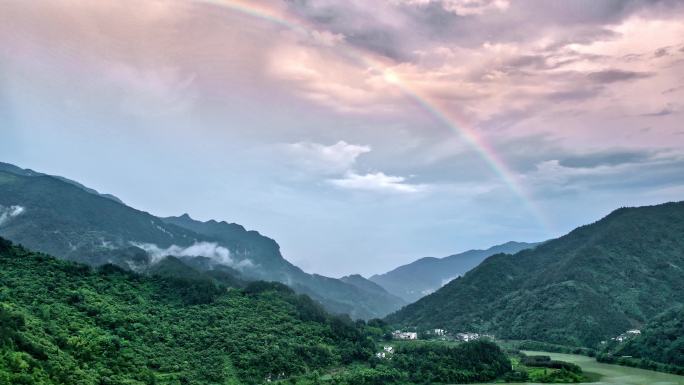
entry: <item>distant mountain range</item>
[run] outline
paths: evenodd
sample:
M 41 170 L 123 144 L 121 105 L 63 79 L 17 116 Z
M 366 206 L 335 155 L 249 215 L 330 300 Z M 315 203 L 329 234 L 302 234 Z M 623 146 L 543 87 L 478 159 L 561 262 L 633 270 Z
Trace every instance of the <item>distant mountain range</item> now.
M 398 267 L 393 270 L 383 274 L 371 276 L 369 279 L 382 287 L 389 292 L 411 303 L 435 291 L 453 279 L 461 276 L 476 266 L 489 256 L 501 253 L 514 254 L 522 250 L 536 247 L 539 243 L 509 242 L 484 250 L 471 250 L 441 258 L 428 257 L 419 259 L 411 263 Z
M 114 196 L 101 194 L 69 179 L 44 174 L 5 163 L 0 163 L 0 236 L 33 249 L 63 258 L 95 266 L 111 263 L 139 272 L 156 272 L 188 276 L 211 273 L 216 276 L 218 270 L 223 281 L 234 283 L 253 280 L 267 280 L 285 283 L 298 292 L 307 294 L 324 305 L 331 312 L 348 314 L 353 318 L 369 318 L 380 317 L 400 308 L 405 302 L 374 284 L 370 291 L 356 280 L 352 283 L 337 279 L 306 273 L 283 258 L 278 244 L 272 239 L 233 223 L 212 221 L 202 222 L 194 220 L 186 214 L 178 217 L 160 218 L 125 205 Z M 167 260 L 167 256 L 175 256 L 175 260 Z
M 485 259 L 480 265 L 431 294 L 387 317 L 388 322 L 425 328 L 445 328 L 452 331 L 471 331 L 491 333 L 500 338 L 513 339 L 528 339 L 569 345 L 594 347 L 600 342 L 634 328 L 638 329 L 659 314 L 684 303 L 684 201 L 645 207 L 618 209 L 596 223 L 580 227 L 566 235 L 513 255 L 497 254 Z

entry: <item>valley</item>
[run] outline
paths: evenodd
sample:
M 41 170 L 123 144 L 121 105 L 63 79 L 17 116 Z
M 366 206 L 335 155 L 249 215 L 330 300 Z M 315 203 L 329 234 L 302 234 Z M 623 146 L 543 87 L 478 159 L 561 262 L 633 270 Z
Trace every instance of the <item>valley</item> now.
M 251 384 L 265 380 L 304 383 L 322 381 L 335 385 L 436 383 L 542 379 L 549 381 L 584 381 L 599 375 L 604 384 L 631 383 L 654 379 L 666 384 L 678 376 L 628 367 L 638 367 L 679 374 L 684 372 L 684 296 L 684 242 L 684 201 L 640 208 L 621 208 L 591 225 L 583 226 L 562 237 L 537 244 L 511 242 L 484 250 L 475 250 L 440 259 L 423 259 L 369 279 L 355 273 L 338 279 L 303 272 L 282 256 L 276 241 L 234 223 L 196 220 L 187 215 L 161 218 L 130 207 L 111 195 L 104 195 L 77 182 L 0 163 L 0 235 L 28 249 L 6 242 L 0 282 L 0 312 L 11 327 L 2 331 L 5 370 L 13 381 L 67 381 L 73 370 L 88 378 L 109 378 L 113 385 L 133 380 L 209 384 L 219 380 Z M 560 352 L 582 350 L 602 361 L 571 355 L 529 358 L 506 349 L 551 347 Z M 425 297 L 396 288 L 429 288 L 451 274 L 461 275 Z M 587 374 L 543 369 L 544 365 L 572 365 L 579 364 Z M 488 339 L 530 340 L 501 348 Z M 403 306 L 409 299 L 418 300 L 381 319 L 384 315 Z M 543 368 L 525 366 L 539 358 Z M 194 356 L 202 350 L 206 357 L 200 362 Z M 554 357 L 572 364 L 554 363 Z M 67 366 L 54 367 L 55 359 Z M 66 261 L 53 260 L 52 253 Z
M 592 378 L 589 383 L 597 385 L 679 385 L 684 384 L 684 377 L 671 374 L 664 373 L 597 362 L 594 358 L 581 355 L 531 351 L 523 351 L 529 355 L 544 355 L 549 356 L 553 359 L 572 363 L 580 366 L 586 375 Z M 525 383 L 528 384 L 538 384 L 532 383 Z
M 422 385 L 493 384 L 684 385 L 684 0 L 0 0 L 0 385 Z

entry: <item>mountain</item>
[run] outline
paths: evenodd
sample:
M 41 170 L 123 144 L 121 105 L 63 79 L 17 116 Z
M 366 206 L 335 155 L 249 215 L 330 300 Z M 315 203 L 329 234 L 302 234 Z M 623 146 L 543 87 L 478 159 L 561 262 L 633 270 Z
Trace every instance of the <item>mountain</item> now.
M 77 182 L 70 179 L 59 176 L 53 175 L 43 174 L 30 169 L 23 169 L 17 166 L 8 163 L 0 162 L 0 171 L 4 171 L 18 175 L 27 176 L 51 176 L 58 179 L 62 181 L 73 185 L 89 193 L 107 198 L 114 201 L 118 203 L 123 203 L 119 198 L 113 195 L 109 194 L 103 194 L 93 189 L 87 187 Z
M 282 284 L 255 282 L 240 290 L 229 289 L 198 277 L 185 279 L 140 275 L 109 265 L 97 269 L 28 251 L 0 238 L 0 383 L 7 384 L 262 384 L 267 379 L 297 376 L 357 362 L 366 362 L 376 350 L 374 343 L 365 336 L 363 327 L 343 318 L 330 316 L 307 297 L 298 295 Z
M 386 315 L 406 304 L 403 300 L 392 295 L 382 288 L 360 276 L 355 279 L 335 279 L 315 274 L 307 274 L 286 260 L 281 256 L 278 244 L 272 239 L 265 237 L 254 231 L 247 231 L 240 225 L 212 220 L 204 222 L 194 220 L 187 213 L 179 217 L 162 218 L 164 222 L 201 234 L 211 241 L 225 245 L 243 260 L 247 258 L 259 269 L 243 269 L 243 274 L 254 279 L 274 280 L 285 283 L 298 291 L 309 295 L 325 304 L 330 312 L 351 314 L 360 318 L 372 318 Z M 365 285 L 360 282 L 367 281 Z
M 407 304 L 404 300 L 390 293 L 379 285 L 357 274 L 353 274 L 340 278 L 341 281 L 354 286 L 368 293 L 370 293 L 383 302 L 390 304 L 397 309 Z
M 442 258 L 426 257 L 396 268 L 386 273 L 372 276 L 369 279 L 381 286 L 386 290 L 410 303 L 414 302 L 438 289 L 445 284 L 455 278 L 461 276 L 476 266 L 486 258 L 492 255 L 500 253 L 513 254 L 519 251 L 537 246 L 539 243 L 508 242 L 485 250 L 471 250 Z
M 336 279 L 306 273 L 283 258 L 279 246 L 274 240 L 236 224 L 215 221 L 201 222 L 184 215 L 179 217 L 159 218 L 143 211 L 137 210 L 75 182 L 2 163 L 0 170 L 0 235 L 35 250 L 62 258 L 95 266 L 111 263 L 143 274 L 169 255 L 175 256 L 183 263 L 205 273 L 228 267 L 235 280 L 265 280 L 285 283 L 300 293 L 308 294 L 321 303 L 331 312 L 348 314 L 352 317 L 368 319 L 383 316 L 405 304 L 398 298 L 388 302 L 389 294 L 382 296 Z M 202 263 L 192 262 L 196 257 L 203 257 Z
M 454 331 L 475 331 L 491 333 L 500 338 L 535 340 L 568 345 L 594 347 L 599 343 L 633 328 L 638 328 L 660 313 L 684 301 L 684 201 L 637 208 L 621 208 L 595 223 L 578 228 L 566 235 L 513 255 L 499 254 L 487 258 L 477 267 L 428 296 L 387 317 L 387 322 L 422 327 L 439 327 Z

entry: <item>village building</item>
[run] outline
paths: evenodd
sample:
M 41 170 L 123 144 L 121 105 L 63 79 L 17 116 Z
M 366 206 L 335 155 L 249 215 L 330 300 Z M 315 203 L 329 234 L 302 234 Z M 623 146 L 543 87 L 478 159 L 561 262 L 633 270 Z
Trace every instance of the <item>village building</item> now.
M 477 340 L 481 337 L 480 334 L 476 333 L 467 332 L 465 333 L 460 333 L 456 334 L 456 338 L 461 341 L 467 342 Z
M 392 334 L 392 335 L 394 339 L 407 340 L 417 340 L 418 336 L 417 332 L 404 332 L 399 330 L 395 330 Z

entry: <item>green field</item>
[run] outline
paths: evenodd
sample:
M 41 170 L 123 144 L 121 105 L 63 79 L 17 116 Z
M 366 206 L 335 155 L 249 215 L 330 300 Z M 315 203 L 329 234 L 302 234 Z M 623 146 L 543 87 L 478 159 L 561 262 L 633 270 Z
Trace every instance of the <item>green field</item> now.
M 593 384 L 600 385 L 684 385 L 684 376 L 680 376 L 640 369 L 616 365 L 606 364 L 596 362 L 594 358 L 578 355 L 542 352 L 524 351 L 529 355 L 546 355 L 555 360 L 559 360 L 574 363 L 581 366 L 583 370 L 589 377 L 598 378 L 597 382 L 593 382 Z

